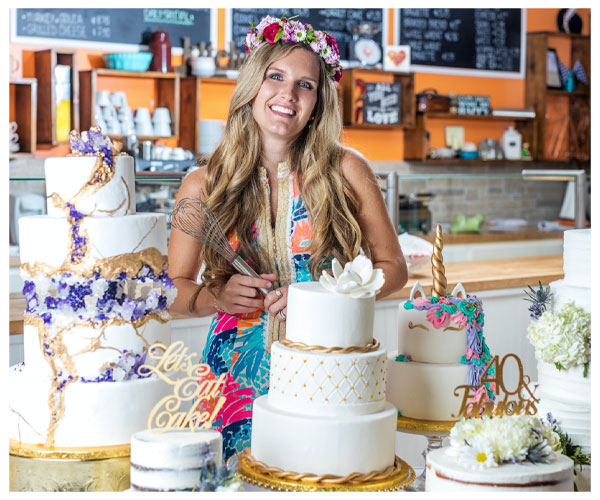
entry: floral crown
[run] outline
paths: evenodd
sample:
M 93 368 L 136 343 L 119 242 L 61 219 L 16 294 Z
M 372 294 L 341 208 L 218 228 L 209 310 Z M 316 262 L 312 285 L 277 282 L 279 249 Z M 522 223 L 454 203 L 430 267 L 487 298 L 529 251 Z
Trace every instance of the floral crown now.
M 266 15 L 255 28 L 252 24 L 243 44 L 248 54 L 265 42 L 273 45 L 280 41 L 289 41 L 295 43 L 301 43 L 309 46 L 311 50 L 322 58 L 326 64 L 327 76 L 337 82 L 341 81 L 342 73 L 339 51 L 336 40 L 333 36 L 324 31 L 314 30 L 310 24 L 304 24 L 291 18 L 276 18 Z

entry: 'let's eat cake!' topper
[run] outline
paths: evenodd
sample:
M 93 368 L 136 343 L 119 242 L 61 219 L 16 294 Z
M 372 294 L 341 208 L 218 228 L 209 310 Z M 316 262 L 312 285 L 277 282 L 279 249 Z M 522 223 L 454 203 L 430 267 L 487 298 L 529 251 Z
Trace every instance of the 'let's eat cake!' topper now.
M 480 379 L 480 385 L 460 385 L 455 388 L 454 395 L 458 397 L 462 389 L 463 397 L 458 415 L 452 415 L 453 418 L 466 417 L 464 418 L 486 416 L 520 415 L 518 414 L 533 415 L 537 413 L 536 403 L 540 400 L 533 395 L 537 385 L 531 390 L 529 386 L 530 382 L 530 376 L 524 374 L 522 362 L 516 354 L 510 352 L 499 361 L 499 356 L 495 355 L 486 366 Z M 518 381 L 513 391 L 507 389 L 504 378 L 505 364 L 511 357 L 515 360 L 518 372 Z M 494 400 L 490 400 L 488 396 L 488 386 L 494 395 Z M 491 376 L 487 373 L 493 365 L 495 374 Z M 501 393 L 505 396 L 500 400 Z
M 152 359 L 155 363 L 142 365 L 139 371 L 145 375 L 156 374 L 166 383 L 173 387 L 173 392 L 160 400 L 151 411 L 147 421 L 148 427 L 151 431 L 160 433 L 173 429 L 190 428 L 191 432 L 198 428 L 210 429 L 219 412 L 226 402 L 226 397 L 222 395 L 225 384 L 226 372 L 215 378 L 207 364 L 193 362 L 199 358 L 195 352 L 189 353 L 187 348 L 182 341 L 177 341 L 167 346 L 158 342 L 152 345 L 148 350 L 148 358 Z M 184 376 L 176 380 L 172 374 L 183 371 Z M 183 409 L 184 403 L 189 401 L 193 402 L 189 409 Z

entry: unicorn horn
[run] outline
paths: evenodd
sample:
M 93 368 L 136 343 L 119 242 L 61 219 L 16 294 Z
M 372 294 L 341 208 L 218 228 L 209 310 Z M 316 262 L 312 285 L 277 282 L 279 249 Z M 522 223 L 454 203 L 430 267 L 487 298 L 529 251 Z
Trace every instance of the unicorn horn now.
M 445 296 L 446 292 L 447 282 L 445 275 L 445 269 L 443 263 L 443 254 L 442 256 L 443 241 L 441 225 L 437 223 L 436 228 L 436 234 L 434 244 L 434 248 L 432 256 L 432 265 L 433 283 L 432 296 L 437 297 Z

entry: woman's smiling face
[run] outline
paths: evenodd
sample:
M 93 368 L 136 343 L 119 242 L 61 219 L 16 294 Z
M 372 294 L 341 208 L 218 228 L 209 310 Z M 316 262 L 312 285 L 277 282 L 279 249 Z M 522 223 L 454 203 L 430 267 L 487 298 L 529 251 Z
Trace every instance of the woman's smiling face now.
M 310 118 L 316 103 L 320 71 L 319 63 L 312 52 L 298 48 L 293 50 L 284 57 L 274 62 L 268 67 L 261 87 L 252 104 L 252 113 L 260 129 L 263 140 L 272 138 L 293 140 L 301 133 Z

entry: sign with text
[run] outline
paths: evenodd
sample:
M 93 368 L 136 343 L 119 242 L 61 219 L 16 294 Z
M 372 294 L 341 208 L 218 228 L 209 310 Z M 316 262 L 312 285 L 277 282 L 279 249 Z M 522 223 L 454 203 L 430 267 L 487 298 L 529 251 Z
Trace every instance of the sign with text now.
M 401 123 L 400 113 L 401 105 L 401 96 L 402 89 L 400 83 L 366 83 L 366 91 L 364 101 L 363 123 L 382 125 L 396 125 Z
M 145 375 L 156 374 L 164 382 L 172 386 L 173 392 L 159 401 L 149 414 L 147 422 L 148 428 L 154 432 L 164 432 L 171 429 L 189 428 L 192 432 L 195 428 L 210 428 L 215 420 L 218 413 L 226 402 L 226 398 L 222 395 L 225 384 L 226 372 L 215 378 L 207 364 L 193 363 L 197 356 L 195 352 L 189 353 L 187 348 L 182 341 L 177 341 L 168 346 L 158 343 L 153 344 L 148 351 L 148 363 L 141 366 L 139 370 Z M 183 404 L 188 401 L 194 401 L 188 411 L 182 410 Z M 183 377 L 179 378 L 174 377 L 175 373 L 183 373 Z

